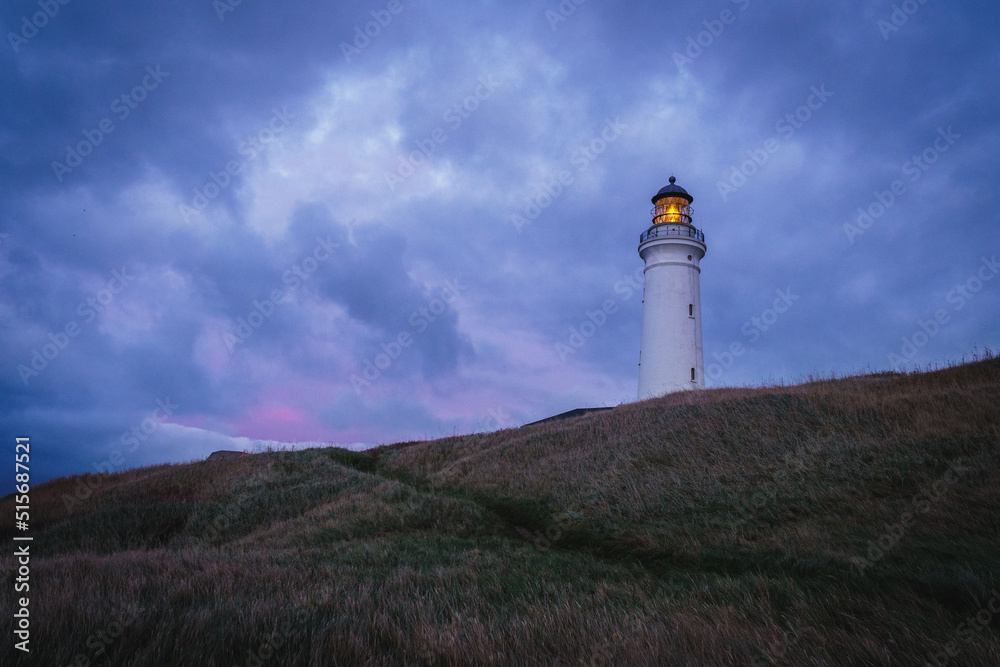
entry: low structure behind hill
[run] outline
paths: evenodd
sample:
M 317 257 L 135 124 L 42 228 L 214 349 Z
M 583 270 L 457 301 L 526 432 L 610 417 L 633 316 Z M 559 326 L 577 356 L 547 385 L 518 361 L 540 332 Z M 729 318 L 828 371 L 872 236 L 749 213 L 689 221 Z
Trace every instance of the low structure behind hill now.
M 595 408 L 581 408 L 572 410 L 547 418 L 526 424 L 525 426 L 540 424 L 555 421 L 568 419 L 595 412 L 607 411 L 613 409 L 610 407 L 597 407 Z

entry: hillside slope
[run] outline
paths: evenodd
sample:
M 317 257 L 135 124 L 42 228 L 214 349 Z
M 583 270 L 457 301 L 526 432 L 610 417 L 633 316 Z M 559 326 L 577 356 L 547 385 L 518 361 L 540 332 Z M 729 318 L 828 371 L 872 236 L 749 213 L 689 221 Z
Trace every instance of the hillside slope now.
M 1000 665 L 1000 585 L 1000 358 L 928 373 L 885 374 L 762 389 L 728 389 L 670 395 L 575 419 L 355 453 L 335 448 L 281 452 L 54 480 L 32 490 L 32 597 L 35 664 L 288 664 L 544 664 L 575 665 L 915 664 Z M 1 593 L 5 610 L 13 607 L 11 582 Z M 16 566 L 5 558 L 5 576 L 13 583 Z M 0 513 L 13 517 L 13 501 L 7 498 Z

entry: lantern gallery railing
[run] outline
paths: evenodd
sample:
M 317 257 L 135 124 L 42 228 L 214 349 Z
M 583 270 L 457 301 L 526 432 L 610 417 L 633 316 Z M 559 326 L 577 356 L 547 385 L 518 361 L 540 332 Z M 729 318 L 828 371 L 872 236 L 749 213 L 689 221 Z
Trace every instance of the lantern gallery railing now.
M 682 225 L 655 225 L 640 235 L 640 244 L 652 239 L 670 236 L 692 238 L 703 243 L 705 242 L 704 233 L 693 226 L 681 224 Z

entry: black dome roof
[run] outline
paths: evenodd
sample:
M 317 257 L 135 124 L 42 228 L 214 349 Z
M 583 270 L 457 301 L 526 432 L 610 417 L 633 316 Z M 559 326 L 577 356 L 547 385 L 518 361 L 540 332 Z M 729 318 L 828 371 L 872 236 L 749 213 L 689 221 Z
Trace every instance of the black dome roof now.
M 655 204 L 659 199 L 670 196 L 677 197 L 682 197 L 688 200 L 689 203 L 693 202 L 693 197 L 683 188 L 675 184 L 676 178 L 672 176 L 669 179 L 669 185 L 665 186 L 652 198 L 652 202 Z

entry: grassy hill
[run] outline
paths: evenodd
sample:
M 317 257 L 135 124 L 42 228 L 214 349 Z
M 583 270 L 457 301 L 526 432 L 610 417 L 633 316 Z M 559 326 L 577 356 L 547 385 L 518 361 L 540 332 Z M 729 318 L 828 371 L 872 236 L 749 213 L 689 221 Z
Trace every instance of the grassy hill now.
M 269 453 L 54 480 L 33 489 L 32 629 L 35 664 L 56 665 L 663 665 L 998 665 L 1000 655 L 1000 607 L 1000 358 L 925 373 L 882 374 L 763 389 L 724 389 L 672 395 L 560 422 L 355 452 L 335 448 Z M 15 564 L 4 558 L 3 608 L 11 610 Z M 13 517 L 13 500 L 0 502 L 0 516 Z M 17 664 L 8 642 L 4 664 Z

